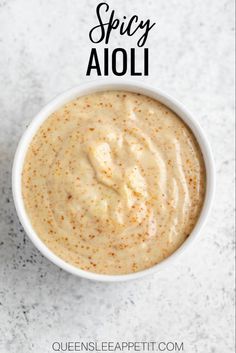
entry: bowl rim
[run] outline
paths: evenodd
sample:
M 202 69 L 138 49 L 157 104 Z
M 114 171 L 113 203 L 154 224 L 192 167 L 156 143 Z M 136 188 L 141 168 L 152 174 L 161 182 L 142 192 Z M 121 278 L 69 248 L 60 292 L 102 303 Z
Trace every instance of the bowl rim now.
M 190 112 L 186 109 L 184 105 L 174 98 L 160 89 L 143 83 L 138 81 L 112 78 L 104 80 L 86 82 L 72 88 L 57 96 L 44 106 L 27 127 L 19 142 L 15 153 L 12 170 L 12 190 L 15 207 L 20 221 L 27 235 L 39 251 L 48 259 L 62 269 L 72 274 L 91 280 L 107 282 L 116 282 L 136 279 L 161 270 L 173 263 L 193 242 L 198 236 L 207 219 L 212 204 L 215 187 L 215 173 L 213 157 L 210 145 L 206 136 L 199 124 Z M 115 90 L 128 91 L 143 94 L 159 101 L 176 113 L 186 124 L 192 131 L 198 142 L 204 159 L 206 172 L 206 189 L 204 201 L 200 215 L 196 224 L 189 236 L 175 252 L 161 262 L 147 269 L 134 273 L 118 275 L 110 275 L 95 273 L 83 270 L 68 263 L 63 260 L 51 251 L 39 237 L 31 224 L 24 205 L 21 187 L 21 176 L 26 153 L 34 135 L 43 122 L 54 112 L 68 102 L 79 96 L 107 90 Z

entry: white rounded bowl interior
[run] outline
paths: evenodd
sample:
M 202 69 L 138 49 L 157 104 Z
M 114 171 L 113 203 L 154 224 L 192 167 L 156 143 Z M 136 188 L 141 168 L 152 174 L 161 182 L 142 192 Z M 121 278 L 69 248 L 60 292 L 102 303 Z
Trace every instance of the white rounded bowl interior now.
M 98 82 L 91 82 L 80 85 L 60 95 L 54 99 L 42 109 L 32 121 L 21 138 L 16 151 L 13 164 L 12 175 L 12 184 L 13 198 L 18 216 L 23 227 L 28 236 L 41 253 L 56 265 L 72 274 L 92 280 L 112 282 L 136 279 L 148 274 L 151 274 L 164 268 L 169 266 L 197 237 L 205 222 L 211 207 L 214 191 L 215 181 L 214 164 L 211 149 L 205 135 L 197 122 L 189 111 L 178 101 L 162 91 L 158 89 L 139 82 L 120 80 L 107 80 Z M 196 138 L 201 149 L 205 163 L 206 171 L 206 191 L 204 203 L 201 212 L 200 216 L 192 232 L 182 245 L 170 256 L 158 264 L 148 269 L 138 272 L 122 275 L 110 275 L 98 274 L 82 270 L 66 262 L 53 253 L 41 240 L 33 228 L 30 221 L 24 206 L 21 184 L 22 171 L 26 153 L 33 137 L 41 125 L 52 113 L 71 100 L 77 97 L 100 91 L 105 91 L 108 90 L 123 90 L 143 94 L 159 101 L 164 104 L 172 110 L 189 126 Z

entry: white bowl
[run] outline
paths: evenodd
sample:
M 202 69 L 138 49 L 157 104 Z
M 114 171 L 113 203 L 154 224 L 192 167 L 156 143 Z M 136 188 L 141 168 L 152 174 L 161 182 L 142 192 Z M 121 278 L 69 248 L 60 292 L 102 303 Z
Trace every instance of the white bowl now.
M 157 88 L 148 86 L 142 83 L 115 79 L 97 82 L 86 83 L 65 92 L 54 99 L 42 109 L 27 128 L 20 141 L 15 154 L 12 172 L 12 188 L 14 201 L 17 213 L 23 227 L 30 239 L 42 254 L 59 267 L 75 275 L 89 279 L 94 280 L 111 282 L 135 279 L 139 278 L 145 275 L 153 273 L 167 267 L 186 249 L 190 246 L 199 234 L 207 218 L 212 202 L 214 192 L 215 178 L 214 167 L 211 149 L 203 131 L 190 112 L 179 102 Z M 160 263 L 148 269 L 142 271 L 124 275 L 104 275 L 85 271 L 71 265 L 60 258 L 56 255 L 44 244 L 36 233 L 31 224 L 29 218 L 25 209 L 22 195 L 21 182 L 22 169 L 27 150 L 32 139 L 42 123 L 55 111 L 63 105 L 77 97 L 104 90 L 124 90 L 139 93 L 148 96 L 161 102 L 171 109 L 190 127 L 198 142 L 204 158 L 206 170 L 206 192 L 204 202 L 199 219 L 190 235 L 184 242 L 175 252 Z

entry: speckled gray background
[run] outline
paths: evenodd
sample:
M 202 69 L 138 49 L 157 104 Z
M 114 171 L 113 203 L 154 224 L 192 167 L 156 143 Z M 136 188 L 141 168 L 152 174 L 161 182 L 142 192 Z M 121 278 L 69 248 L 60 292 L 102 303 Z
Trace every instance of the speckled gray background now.
M 62 271 L 41 256 L 28 239 L 18 221 L 13 204 L 11 190 L 11 166 L 17 143 L 27 124 L 47 101 L 59 93 L 85 80 L 85 72 L 91 46 L 88 37 L 88 30 L 96 23 L 95 10 L 96 0 L 0 0 L 0 222 L 0 353 L 44 353 L 51 352 L 51 343 L 56 340 L 132 340 L 143 341 L 147 340 L 184 341 L 186 353 L 233 353 L 233 250 L 234 246 L 233 223 L 233 179 L 234 175 L 233 134 L 233 94 L 234 0 L 155 0 L 109 1 L 120 16 L 135 14 L 157 21 L 157 27 L 152 30 L 148 43 L 151 53 L 150 77 L 140 79 L 166 90 L 185 104 L 195 115 L 207 134 L 212 146 L 216 163 L 217 189 L 212 213 L 197 243 L 174 265 L 163 272 L 135 282 L 115 284 L 94 283 L 74 277 Z M 115 33 L 111 40 L 113 46 L 134 46 L 134 40 L 121 38 Z

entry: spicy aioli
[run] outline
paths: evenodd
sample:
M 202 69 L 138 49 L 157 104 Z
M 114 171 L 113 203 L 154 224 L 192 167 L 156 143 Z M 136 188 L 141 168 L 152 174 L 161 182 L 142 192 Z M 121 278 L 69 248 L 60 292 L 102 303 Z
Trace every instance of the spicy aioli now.
M 78 98 L 70 102 L 54 113 L 44 122 L 34 137 L 26 155 L 22 176 L 22 189 L 25 207 L 33 227 L 41 239 L 54 253 L 67 262 L 84 270 L 105 274 L 126 274 L 146 269 L 158 263 L 173 253 L 186 239 L 194 227 L 201 211 L 205 192 L 205 168 L 203 158 L 197 142 L 191 131 L 178 116 L 161 103 L 146 96 L 129 92 L 117 91 L 105 91 Z

